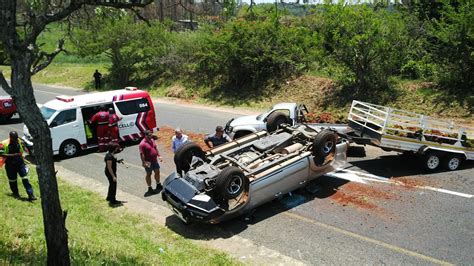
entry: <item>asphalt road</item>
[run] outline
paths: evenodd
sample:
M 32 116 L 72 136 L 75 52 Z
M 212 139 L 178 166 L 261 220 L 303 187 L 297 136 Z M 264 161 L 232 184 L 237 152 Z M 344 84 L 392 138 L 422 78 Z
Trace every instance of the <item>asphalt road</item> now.
M 367 147 L 366 157 L 351 157 L 344 171 L 323 177 L 311 184 L 308 190 L 300 190 L 258 208 L 249 222 L 240 218 L 218 225 L 183 225 L 173 216 L 169 216 L 167 224 L 170 229 L 188 238 L 199 239 L 227 238 L 237 235 L 286 255 L 310 264 L 459 264 L 470 265 L 474 263 L 474 196 L 474 163 L 466 164 L 460 171 L 425 174 L 421 171 L 416 159 Z M 222 125 L 231 118 L 240 115 L 238 111 L 202 108 L 158 101 L 155 106 L 159 126 L 181 127 L 186 131 L 201 133 L 212 132 L 217 123 Z M 127 162 L 118 169 L 119 188 L 129 193 L 143 197 L 146 189 L 137 146 L 129 146 L 119 155 Z M 94 178 L 105 184 L 103 154 L 91 151 L 69 160 L 57 160 L 56 164 L 85 176 Z M 84 93 L 76 90 L 35 85 L 35 96 L 38 103 L 43 103 L 61 94 L 75 95 Z M 10 130 L 18 130 L 21 135 L 23 123 L 15 116 L 8 124 L 0 125 L 0 136 L 7 137 Z M 165 155 L 165 161 L 162 166 L 162 181 L 174 168 L 170 151 L 161 146 L 162 151 Z M 158 194 L 145 199 L 158 204 L 164 204 Z

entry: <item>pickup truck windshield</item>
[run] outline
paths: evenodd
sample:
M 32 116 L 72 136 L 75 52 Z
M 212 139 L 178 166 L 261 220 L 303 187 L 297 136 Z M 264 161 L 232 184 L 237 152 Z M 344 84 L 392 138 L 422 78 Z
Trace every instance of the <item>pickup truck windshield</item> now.
M 40 109 L 41 113 L 45 120 L 48 120 L 56 111 L 56 110 L 43 106 Z

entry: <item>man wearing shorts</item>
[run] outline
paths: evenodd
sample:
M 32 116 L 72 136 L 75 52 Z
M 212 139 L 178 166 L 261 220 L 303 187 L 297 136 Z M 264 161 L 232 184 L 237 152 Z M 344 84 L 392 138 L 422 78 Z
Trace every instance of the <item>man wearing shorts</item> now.
M 151 130 L 145 130 L 145 138 L 140 142 L 139 147 L 140 154 L 142 165 L 145 169 L 146 173 L 146 182 L 148 186 L 148 191 L 144 194 L 147 196 L 152 194 L 157 193 L 163 188 L 160 182 L 160 166 L 158 162 L 158 157 L 162 163 L 162 159 L 158 151 L 154 136 Z M 156 188 L 154 191 L 152 188 L 151 175 L 154 171 L 154 176 L 156 183 Z

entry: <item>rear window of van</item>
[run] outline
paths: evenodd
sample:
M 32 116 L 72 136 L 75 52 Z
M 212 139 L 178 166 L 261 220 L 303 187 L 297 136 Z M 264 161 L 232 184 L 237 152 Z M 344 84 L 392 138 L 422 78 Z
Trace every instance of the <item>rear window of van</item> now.
M 115 103 L 121 114 L 126 115 L 128 115 L 142 112 L 146 112 L 150 110 L 150 104 L 149 104 L 147 99 L 145 98 L 139 98 L 141 99 L 136 99 L 118 102 Z

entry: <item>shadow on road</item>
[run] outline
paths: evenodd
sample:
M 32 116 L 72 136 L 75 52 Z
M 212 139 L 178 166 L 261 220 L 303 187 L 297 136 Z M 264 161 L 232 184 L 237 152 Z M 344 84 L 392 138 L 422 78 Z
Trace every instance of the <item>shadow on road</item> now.
M 19 117 L 15 117 L 7 120 L 1 119 L 0 120 L 0 125 L 4 125 L 17 124 L 23 123 L 22 119 Z

